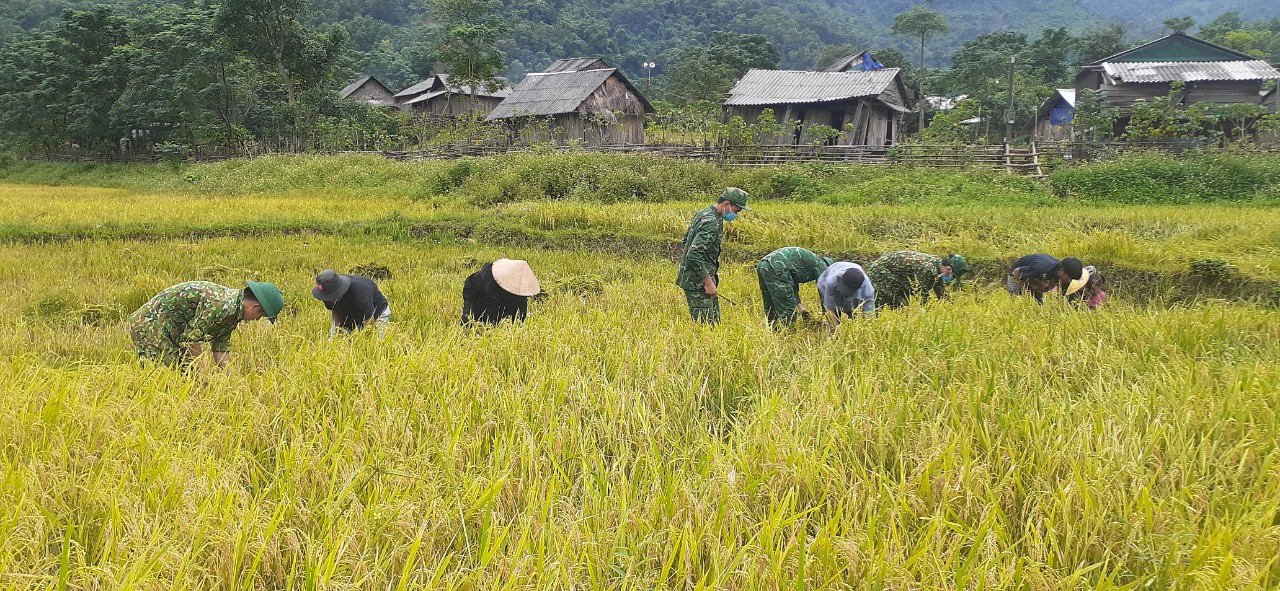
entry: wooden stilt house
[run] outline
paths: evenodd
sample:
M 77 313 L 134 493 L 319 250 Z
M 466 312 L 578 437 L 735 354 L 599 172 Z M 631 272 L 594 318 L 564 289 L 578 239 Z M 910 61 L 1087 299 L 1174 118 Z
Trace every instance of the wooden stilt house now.
M 903 114 L 910 111 L 906 101 L 907 92 L 897 67 L 864 71 L 860 69 L 818 72 L 751 69 L 733 88 L 723 106 L 725 118 L 740 116 L 749 124 L 758 123 L 765 110 L 771 110 L 782 131 L 764 141 L 778 145 L 806 144 L 887 146 L 897 141 Z
M 644 144 L 644 116 L 655 111 L 649 102 L 618 69 L 610 67 L 599 58 L 573 58 L 556 61 L 544 71 L 527 75 L 486 119 L 491 121 L 504 120 L 511 126 L 513 141 L 519 143 L 550 141 L 561 143 L 576 141 L 589 145 L 620 144 Z
M 365 76 L 353 82 L 341 90 L 338 95 L 338 99 L 357 101 L 379 106 L 394 106 L 394 92 L 374 76 Z

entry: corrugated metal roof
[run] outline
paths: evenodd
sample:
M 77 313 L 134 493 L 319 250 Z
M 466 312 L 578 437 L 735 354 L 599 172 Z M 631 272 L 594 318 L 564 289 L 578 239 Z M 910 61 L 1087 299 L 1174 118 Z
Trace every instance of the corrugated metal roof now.
M 438 74 L 416 84 L 395 95 L 396 98 L 415 97 L 425 92 L 447 88 L 449 84 L 449 74 Z M 504 98 L 510 94 L 510 85 L 508 80 L 502 76 L 493 78 L 501 85 L 497 91 L 491 92 L 482 87 L 477 87 L 476 92 L 477 96 Z M 461 87 L 466 91 L 469 95 L 469 88 Z
M 861 97 L 878 96 L 890 86 L 899 72 L 898 68 L 886 68 L 881 70 L 867 71 L 832 72 L 786 71 L 752 69 L 734 86 L 724 104 L 728 106 L 812 103 L 845 100 Z
M 395 98 L 402 98 L 417 95 L 430 90 L 437 79 L 435 75 L 404 90 L 399 93 L 395 94 Z
M 848 71 L 856 63 L 860 62 L 865 51 L 848 56 L 846 56 L 834 62 L 822 70 L 829 72 Z
M 449 93 L 447 90 L 439 90 L 435 91 L 427 92 L 419 96 L 404 102 L 404 104 L 416 104 L 421 102 L 428 101 L 439 96 Z
M 1127 83 L 1149 83 L 1205 81 L 1250 81 L 1280 78 L 1280 72 L 1263 60 L 1246 61 L 1186 62 L 1108 62 L 1101 65 L 1108 76 Z
M 488 115 L 487 120 L 521 116 L 546 116 L 573 112 L 617 69 L 609 68 L 576 72 L 532 73 L 526 76 L 510 93 L 495 110 Z
M 576 72 L 591 69 L 600 69 L 609 68 L 608 64 L 603 61 L 600 57 L 580 57 L 574 58 L 559 59 L 553 62 L 542 72 L 546 73 L 569 72 Z
M 1073 88 L 1061 88 L 1057 89 L 1057 93 L 1062 96 L 1064 100 L 1068 103 L 1068 105 L 1074 108 L 1076 100 L 1076 90 Z
M 1206 61 L 1249 61 L 1255 58 L 1247 54 L 1188 35 L 1182 32 L 1175 32 L 1165 36 L 1098 60 L 1089 65 L 1096 66 L 1104 63 L 1125 62 L 1135 63 L 1155 61 L 1153 57 L 1160 61 L 1181 62 Z
M 455 90 L 447 88 L 428 92 L 407 101 L 403 104 L 415 104 L 427 101 L 448 94 L 452 92 L 457 96 L 464 99 L 470 96 L 469 89 Z M 512 89 L 501 89 L 496 92 L 490 93 L 477 87 L 476 97 L 505 98 L 510 95 Z

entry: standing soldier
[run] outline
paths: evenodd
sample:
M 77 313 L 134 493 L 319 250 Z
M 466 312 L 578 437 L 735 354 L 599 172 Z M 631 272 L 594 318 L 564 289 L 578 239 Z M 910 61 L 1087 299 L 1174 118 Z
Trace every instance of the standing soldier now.
M 215 362 L 221 367 L 226 367 L 230 360 L 230 336 L 240 322 L 267 318 L 274 323 L 285 303 L 280 291 L 274 284 L 247 281 L 244 289 L 231 288 L 205 281 L 191 281 L 174 285 L 161 291 L 130 316 L 132 339 L 140 359 L 181 365 L 199 357 L 208 341 Z
M 709 324 L 719 323 L 718 286 L 718 272 L 723 232 L 723 222 L 735 220 L 738 212 L 747 210 L 748 192 L 731 186 L 723 192 L 716 204 L 699 211 L 693 218 L 683 241 L 683 253 L 676 283 L 684 290 L 691 316 L 696 321 Z
M 884 306 L 895 308 L 905 305 L 913 295 L 918 295 L 923 301 L 927 301 L 931 292 L 939 299 L 944 298 L 946 286 L 969 270 L 966 260 L 961 255 L 951 254 L 944 258 L 914 251 L 898 251 L 884 254 L 866 267 L 866 274 L 876 289 L 877 307 Z
M 765 256 L 757 264 L 756 268 L 767 320 L 771 326 L 779 322 L 789 325 L 794 323 L 797 311 L 804 313 L 799 291 L 800 284 L 815 281 L 833 261 L 829 258 L 821 257 L 806 249 L 798 247 L 783 247 Z

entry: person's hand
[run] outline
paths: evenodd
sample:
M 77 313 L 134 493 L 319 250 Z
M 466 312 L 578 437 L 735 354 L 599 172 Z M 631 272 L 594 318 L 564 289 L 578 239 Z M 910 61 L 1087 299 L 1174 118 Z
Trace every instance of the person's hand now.
M 704 291 L 706 295 L 713 297 L 718 297 L 718 290 L 716 285 L 712 278 L 708 277 L 709 278 L 704 279 Z

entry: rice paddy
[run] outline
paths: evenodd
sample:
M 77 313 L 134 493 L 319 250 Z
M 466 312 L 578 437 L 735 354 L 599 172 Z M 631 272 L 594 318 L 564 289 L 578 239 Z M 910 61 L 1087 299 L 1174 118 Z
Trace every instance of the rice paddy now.
M 1280 310 L 1265 300 L 1171 297 L 1182 285 L 1172 279 L 1138 297 L 1118 288 L 1103 311 L 1086 314 L 1051 297 L 1042 307 L 996 287 L 1004 263 L 1028 252 L 1047 251 L 1142 272 L 1128 279 L 1173 277 L 1197 259 L 1225 259 L 1242 280 L 1267 281 L 1280 271 L 1280 223 L 1269 206 L 1091 206 L 1078 204 L 762 202 L 730 227 L 725 246 L 723 324 L 713 329 L 690 323 L 668 251 L 702 201 L 596 203 L 570 199 L 480 203 L 462 194 L 426 198 L 355 189 L 329 194 L 308 189 L 215 195 L 192 191 L 0 184 L 0 588 L 17 589 L 1272 589 L 1280 584 Z M 979 273 L 951 298 L 843 324 L 833 335 L 814 323 L 772 332 L 764 322 L 752 264 L 758 255 L 788 244 L 854 259 L 894 249 L 965 252 Z M 246 279 L 274 281 L 288 298 L 280 322 L 243 324 L 233 338 L 233 363 L 226 372 L 191 373 L 136 362 L 124 318 L 163 286 L 197 277 L 233 285 Z M 459 325 L 462 280 L 483 263 L 501 257 L 527 258 L 551 293 L 532 302 L 528 322 L 478 332 Z M 317 270 L 383 265 L 392 275 L 380 283 L 394 310 L 390 332 L 327 340 L 329 315 L 308 293 Z M 819 307 L 812 284 L 801 289 L 806 308 Z

